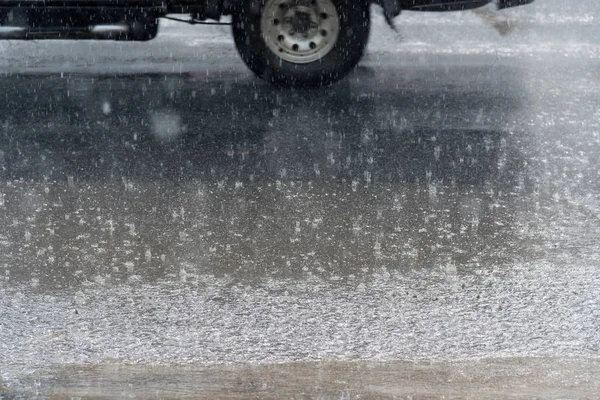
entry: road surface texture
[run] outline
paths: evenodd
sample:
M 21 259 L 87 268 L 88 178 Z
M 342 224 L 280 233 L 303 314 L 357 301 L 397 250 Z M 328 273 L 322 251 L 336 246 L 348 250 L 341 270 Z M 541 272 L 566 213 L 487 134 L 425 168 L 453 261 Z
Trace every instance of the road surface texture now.
M 319 90 L 278 90 L 252 77 L 237 56 L 227 27 L 192 27 L 164 21 L 158 39 L 148 42 L 0 42 L 0 398 L 158 397 L 163 398 L 600 398 L 600 9 L 594 0 L 580 0 L 561 10 L 562 0 L 539 1 L 535 5 L 498 13 L 491 11 L 444 14 L 406 13 L 397 19 L 398 33 L 389 30 L 377 14 L 367 54 L 357 70 L 335 86 Z

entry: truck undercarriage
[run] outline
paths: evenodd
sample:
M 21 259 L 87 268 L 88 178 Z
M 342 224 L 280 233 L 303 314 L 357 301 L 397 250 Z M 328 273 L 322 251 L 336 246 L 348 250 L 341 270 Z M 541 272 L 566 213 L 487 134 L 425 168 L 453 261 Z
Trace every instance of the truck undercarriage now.
M 153 39 L 158 34 L 159 18 L 171 18 L 169 14 L 187 14 L 189 18 L 176 20 L 195 24 L 217 22 L 224 16 L 230 16 L 234 40 L 242 59 L 255 74 L 273 83 L 289 86 L 320 86 L 329 84 L 343 77 L 358 63 L 364 51 L 370 31 L 370 7 L 372 3 L 382 6 L 387 22 L 393 27 L 393 21 L 403 10 L 422 11 L 457 11 L 477 8 L 493 3 L 500 9 L 527 4 L 535 0 L 0 0 L 0 39 L 34 40 L 47 39 L 106 39 L 132 41 L 145 41 Z

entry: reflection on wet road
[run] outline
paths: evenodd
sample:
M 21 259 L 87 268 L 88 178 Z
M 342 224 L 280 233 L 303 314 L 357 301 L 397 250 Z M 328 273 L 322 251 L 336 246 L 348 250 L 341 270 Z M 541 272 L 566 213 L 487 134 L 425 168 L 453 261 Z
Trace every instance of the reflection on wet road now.
M 394 360 L 516 356 L 595 357 L 600 349 L 600 273 L 598 269 L 599 211 L 600 90 L 596 61 L 535 65 L 522 60 L 498 62 L 487 56 L 437 58 L 434 64 L 414 56 L 411 68 L 365 67 L 329 91 L 278 91 L 245 75 L 209 80 L 195 74 L 108 76 L 0 76 L 0 363 L 4 379 L 17 388 L 26 373 L 55 365 L 107 362 L 210 365 L 228 362 L 275 362 L 356 359 Z M 56 381 L 40 377 L 43 386 Z
M 491 97 L 476 90 L 458 93 L 414 89 L 382 91 L 370 96 L 346 85 L 329 92 L 274 92 L 270 87 L 220 82 L 207 85 L 183 78 L 132 78 L 98 81 L 83 78 L 42 80 L 27 77 L 14 87 L 5 111 L 23 108 L 5 121 L 4 173 L 7 183 L 4 192 L 5 257 L 11 281 L 34 282 L 42 286 L 73 286 L 91 278 L 109 284 L 136 278 L 151 281 L 180 275 L 181 270 L 261 280 L 266 277 L 290 278 L 310 274 L 347 279 L 350 275 L 385 268 L 404 270 L 450 264 L 461 268 L 470 263 L 495 263 L 514 254 L 519 246 L 514 234 L 518 197 L 534 190 L 525 160 L 528 139 L 523 131 L 499 123 L 516 116 L 527 103 L 526 93 L 516 88 L 502 87 L 503 92 Z

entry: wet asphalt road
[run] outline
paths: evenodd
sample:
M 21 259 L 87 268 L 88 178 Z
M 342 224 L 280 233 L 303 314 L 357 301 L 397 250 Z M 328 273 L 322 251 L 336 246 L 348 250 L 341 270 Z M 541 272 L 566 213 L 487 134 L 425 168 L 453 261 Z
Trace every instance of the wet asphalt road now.
M 189 39 L 189 30 L 168 24 L 157 41 L 146 44 L 84 42 L 10 43 L 1 48 L 9 62 L 0 78 L 0 370 L 8 393 L 48 393 L 66 383 L 57 370 L 66 365 L 117 363 L 208 366 L 231 362 L 248 364 L 344 360 L 442 360 L 546 357 L 550 360 L 595 360 L 600 350 L 600 275 L 598 249 L 600 238 L 600 46 L 584 33 L 596 33 L 600 14 L 592 8 L 557 15 L 545 5 L 526 11 L 501 14 L 512 33 L 502 37 L 481 15 L 407 16 L 398 36 L 383 26 L 378 16 L 368 55 L 355 73 L 330 89 L 310 91 L 277 90 L 253 78 L 243 67 L 221 27 Z M 588 397 L 598 394 L 596 364 L 579 377 Z M 202 44 L 215 51 L 201 56 L 188 50 Z M 543 365 L 533 363 L 530 371 L 543 371 Z

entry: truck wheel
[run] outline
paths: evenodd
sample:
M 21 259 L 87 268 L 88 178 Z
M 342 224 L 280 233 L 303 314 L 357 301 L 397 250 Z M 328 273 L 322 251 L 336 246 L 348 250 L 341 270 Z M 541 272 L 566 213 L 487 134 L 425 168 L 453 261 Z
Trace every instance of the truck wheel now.
M 360 0 L 242 0 L 242 6 L 233 16 L 233 33 L 236 46 L 243 60 L 256 75 L 278 85 L 299 87 L 328 85 L 345 76 L 355 67 L 363 55 L 368 39 L 370 27 L 369 1 Z

